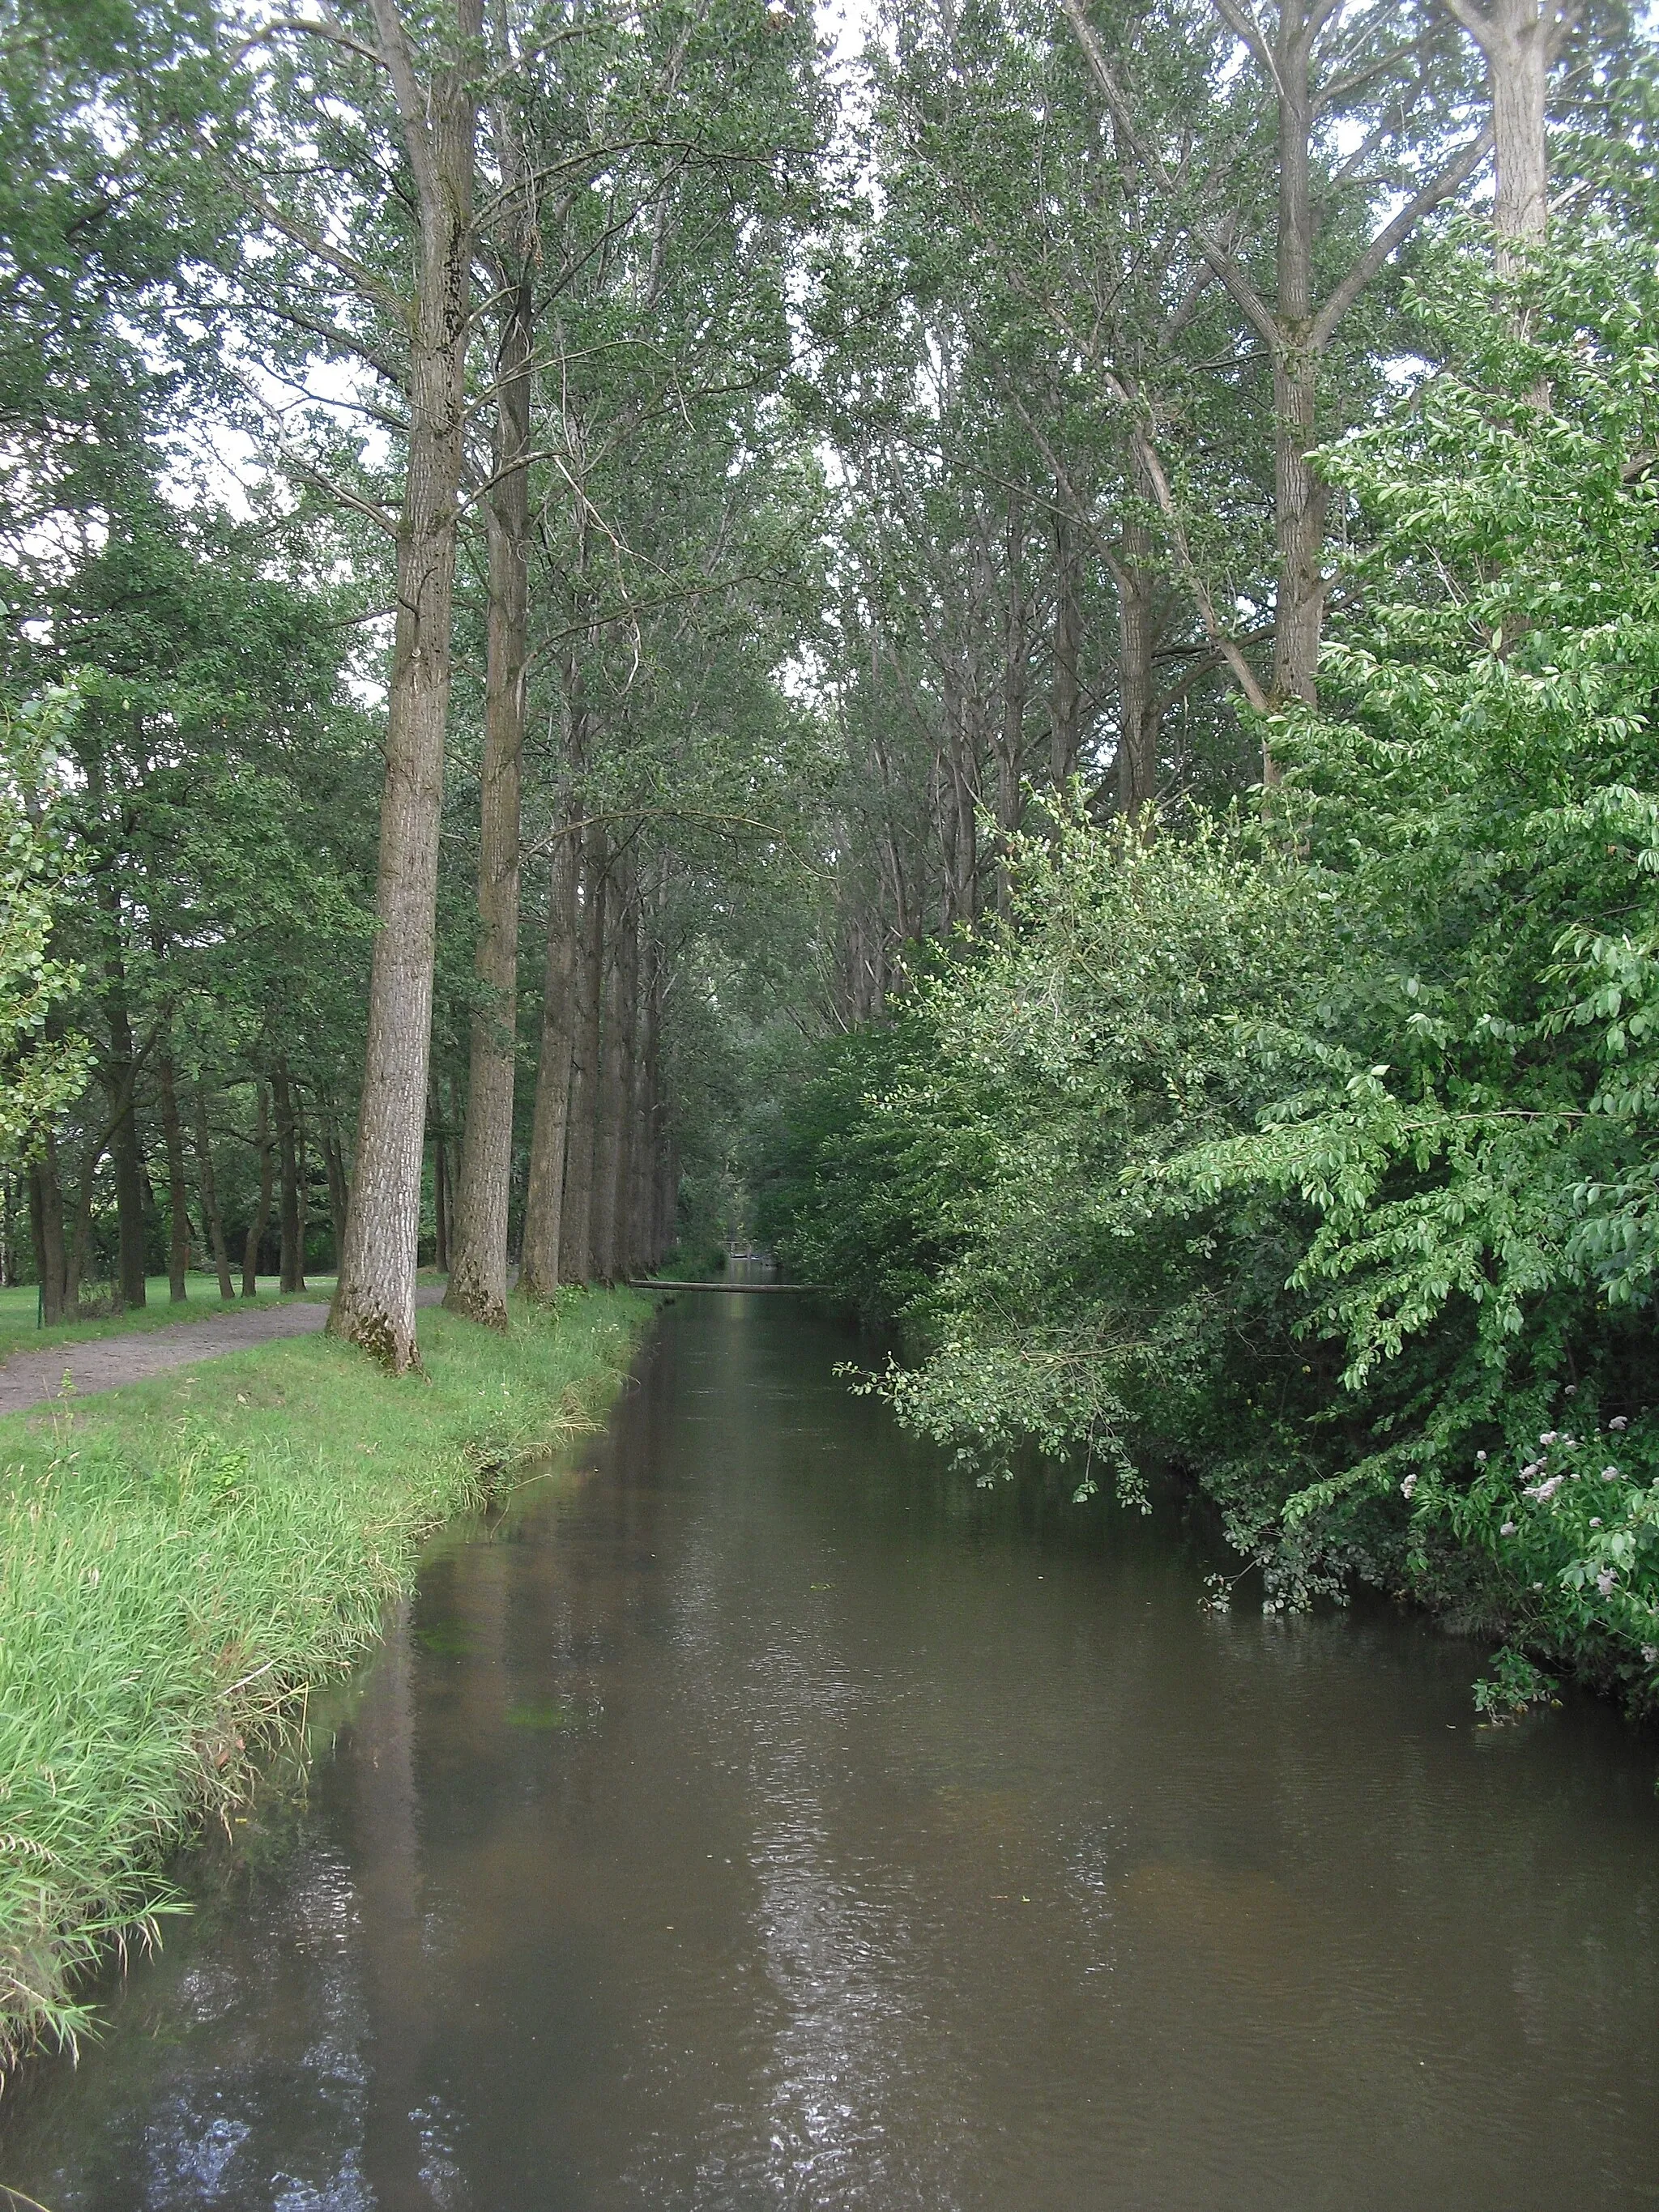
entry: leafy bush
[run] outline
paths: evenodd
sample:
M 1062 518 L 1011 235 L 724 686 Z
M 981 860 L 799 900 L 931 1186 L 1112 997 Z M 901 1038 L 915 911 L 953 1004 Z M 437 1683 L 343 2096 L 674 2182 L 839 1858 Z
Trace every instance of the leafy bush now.
M 1647 1705 L 1659 1697 L 1659 1548 L 1653 1539 L 1659 1436 L 1645 1404 L 1659 1214 L 1659 746 L 1650 719 L 1659 689 L 1659 281 L 1636 248 L 1601 245 L 1537 266 L 1516 295 L 1461 253 L 1420 304 L 1452 362 L 1397 417 L 1327 453 L 1322 465 L 1370 526 L 1327 661 L 1325 709 L 1278 718 L 1267 732 L 1285 775 L 1263 820 L 1109 836 L 1076 822 L 1015 855 L 1021 889 L 1012 922 L 915 989 L 887 1030 L 838 1043 L 798 1103 L 775 1234 L 786 1254 L 903 1324 L 908 1361 L 880 1379 L 902 1417 L 991 1471 L 1024 1439 L 1128 1481 L 1147 1449 L 1180 1456 L 1219 1504 L 1231 1540 L 1264 1570 L 1270 1607 L 1340 1594 L 1356 1575 L 1412 1590 L 1512 1638 L 1492 1698 L 1510 1699 L 1534 1660 L 1570 1666 Z

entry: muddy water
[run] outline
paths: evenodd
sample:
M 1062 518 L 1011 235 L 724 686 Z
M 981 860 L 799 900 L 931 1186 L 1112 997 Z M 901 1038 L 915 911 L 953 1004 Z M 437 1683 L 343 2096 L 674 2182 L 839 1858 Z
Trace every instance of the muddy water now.
M 196 1865 L 198 1913 L 108 1998 L 109 2033 L 80 2063 L 38 2067 L 0 2109 L 0 2179 L 70 2208 L 468 2208 L 468 2212 L 1191 2212 L 1411 2207 L 1550 2212 L 1659 2203 L 1659 1823 L 1652 1753 L 1583 1705 L 1495 1734 L 1473 1727 L 1466 1685 L 1477 1654 L 1387 1616 L 1287 1624 L 1200 1611 L 1200 1562 L 1174 1523 L 1073 1508 L 1060 1492 L 974 1492 L 896 1440 L 879 1408 L 850 1399 L 830 1371 L 844 1343 L 784 1297 L 708 1296 L 667 1310 L 607 1437 L 501 1522 L 435 1548 L 411 1613 L 358 1685 L 301 1806 L 270 1807 Z

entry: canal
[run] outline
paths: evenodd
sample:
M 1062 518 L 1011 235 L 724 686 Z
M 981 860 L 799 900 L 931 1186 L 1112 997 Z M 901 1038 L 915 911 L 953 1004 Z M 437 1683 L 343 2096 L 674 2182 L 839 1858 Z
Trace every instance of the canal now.
M 103 1996 L 107 2032 L 81 2059 L 27 2069 L 0 2106 L 0 2179 L 58 2212 L 272 2208 L 272 2212 L 1358 2212 L 1358 2207 L 1560 2212 L 1659 2203 L 1659 1818 L 1654 1749 L 1587 1701 L 1496 1731 L 1475 1726 L 1468 1687 L 1482 1653 L 1380 1608 L 1301 1621 L 1202 1610 L 1203 1560 L 1173 1510 L 1145 1520 L 1040 1484 L 975 1492 L 834 1377 L 849 1343 L 788 1297 L 709 1295 L 665 1310 L 607 1431 L 492 1522 L 435 1544 L 410 1612 L 331 1711 L 304 1793 L 268 1791 L 248 1821 L 191 1859 L 195 1912 Z

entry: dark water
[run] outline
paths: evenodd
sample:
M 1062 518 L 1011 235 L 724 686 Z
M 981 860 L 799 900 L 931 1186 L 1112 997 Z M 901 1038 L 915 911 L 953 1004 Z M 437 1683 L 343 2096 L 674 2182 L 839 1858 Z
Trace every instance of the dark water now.
M 69 2208 L 468 2208 L 470 2212 L 861 2208 L 883 2212 L 1083 2212 L 1382 2207 L 1550 2212 L 1659 2203 L 1659 1826 L 1652 1750 L 1584 1705 L 1497 1733 L 1473 1727 L 1466 1686 L 1480 1655 L 1391 1618 L 1282 1623 L 1202 1613 L 1199 1563 L 1174 1527 L 1069 1505 L 1059 1492 L 976 1493 L 897 1443 L 879 1408 L 850 1399 L 829 1371 L 843 1343 L 782 1297 L 701 1297 L 669 1310 L 606 1438 L 499 1524 L 436 1549 L 410 1616 L 367 1674 L 302 1805 L 268 1808 L 198 1865 L 199 1912 L 110 2000 L 110 2033 L 80 2064 L 37 2067 L 0 2106 L 0 2179 Z

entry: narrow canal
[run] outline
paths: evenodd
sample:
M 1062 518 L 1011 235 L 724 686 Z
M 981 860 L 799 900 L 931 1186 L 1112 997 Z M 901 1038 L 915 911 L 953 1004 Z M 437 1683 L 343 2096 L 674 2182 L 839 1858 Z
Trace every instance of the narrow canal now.
M 352 1690 L 301 1802 L 271 1803 L 193 1864 L 198 1911 L 106 1997 L 108 2034 L 81 2060 L 28 2071 L 0 2107 L 0 2178 L 58 2212 L 213 2207 L 493 2212 L 1189 2212 L 1442 2207 L 1472 2212 L 1569 2212 L 1659 2203 L 1659 1816 L 1653 1751 L 1584 1703 L 1510 1730 L 1475 1729 L 1467 1686 L 1481 1654 L 1385 1613 L 1286 1623 L 1200 1609 L 1202 1564 L 1170 1520 L 1072 1507 L 1060 1488 L 976 1492 L 896 1437 L 881 1407 L 851 1398 L 830 1370 L 847 1342 L 783 1297 L 684 1297 L 664 1314 L 607 1435 L 496 1523 L 437 1545 L 409 1616 Z

